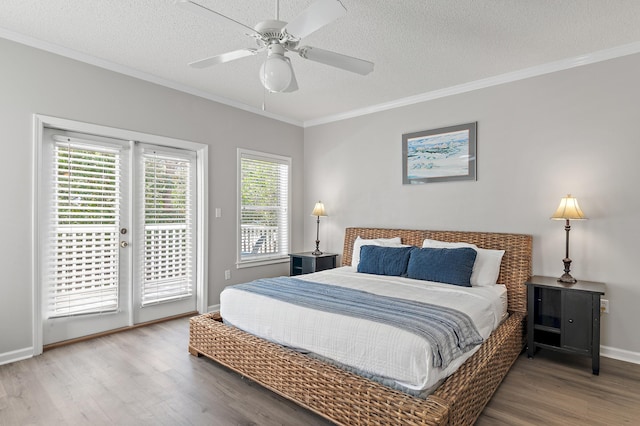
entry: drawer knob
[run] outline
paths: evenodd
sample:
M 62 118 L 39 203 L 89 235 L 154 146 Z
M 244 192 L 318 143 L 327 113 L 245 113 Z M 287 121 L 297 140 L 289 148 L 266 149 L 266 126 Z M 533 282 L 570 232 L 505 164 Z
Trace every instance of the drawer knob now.
M 569 319 L 568 321 L 569 323 L 573 323 L 575 321 L 573 319 Z

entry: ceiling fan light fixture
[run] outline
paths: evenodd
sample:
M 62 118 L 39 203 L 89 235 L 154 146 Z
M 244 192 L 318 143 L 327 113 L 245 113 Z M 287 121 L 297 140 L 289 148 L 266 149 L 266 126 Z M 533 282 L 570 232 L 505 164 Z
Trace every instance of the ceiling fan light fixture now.
M 298 47 L 302 39 L 334 21 L 347 12 L 340 0 L 315 0 L 301 13 L 290 22 L 279 21 L 279 0 L 276 0 L 276 8 L 275 19 L 261 21 L 253 28 L 220 13 L 210 9 L 198 3 L 201 0 L 176 0 L 180 6 L 196 14 L 225 23 L 226 25 L 233 24 L 237 30 L 242 28 L 244 33 L 255 39 L 258 48 L 245 48 L 213 56 L 189 63 L 193 68 L 204 68 L 236 60 L 266 51 L 267 55 L 259 70 L 259 77 L 264 88 L 270 92 L 283 92 L 290 93 L 298 90 L 298 83 L 289 57 L 285 56 L 286 51 L 298 53 L 302 58 L 321 63 L 358 74 L 365 75 L 373 71 L 374 64 L 368 61 L 329 51 L 308 46 Z
M 264 87 L 271 92 L 283 92 L 290 86 L 292 79 L 293 71 L 290 62 L 286 60 L 283 54 L 277 53 L 270 51 L 268 56 L 260 68 L 260 79 Z

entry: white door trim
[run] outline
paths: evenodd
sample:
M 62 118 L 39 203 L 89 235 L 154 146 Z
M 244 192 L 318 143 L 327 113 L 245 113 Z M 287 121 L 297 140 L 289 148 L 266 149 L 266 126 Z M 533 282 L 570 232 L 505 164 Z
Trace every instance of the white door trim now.
M 42 293 L 41 288 L 42 277 L 40 269 L 40 246 L 42 227 L 40 223 L 40 198 L 43 190 L 42 185 L 42 155 L 43 131 L 46 126 L 76 132 L 93 134 L 120 139 L 145 142 L 160 145 L 170 146 L 195 151 L 197 156 L 197 190 L 198 202 L 196 208 L 198 234 L 196 246 L 197 250 L 197 260 L 196 277 L 197 297 L 196 304 L 198 312 L 205 313 L 207 309 L 207 294 L 208 268 L 206 260 L 208 256 L 208 145 L 161 136 L 120 129 L 38 114 L 33 115 L 33 150 L 32 215 L 32 238 L 31 245 L 32 249 L 31 282 L 33 301 L 32 329 L 33 355 L 38 355 L 42 353 L 43 345 L 43 334 L 41 304 Z

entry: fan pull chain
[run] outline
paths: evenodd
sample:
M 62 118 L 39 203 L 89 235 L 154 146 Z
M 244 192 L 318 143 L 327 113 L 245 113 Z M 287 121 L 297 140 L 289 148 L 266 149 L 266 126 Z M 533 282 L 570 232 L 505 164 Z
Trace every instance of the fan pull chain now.
M 262 111 L 266 111 L 266 89 L 264 89 L 263 92 L 263 96 Z
M 266 111 L 266 104 L 267 90 L 265 86 L 263 84 L 263 98 L 262 107 L 262 111 Z M 266 68 L 264 72 L 264 74 L 263 79 L 266 80 Z

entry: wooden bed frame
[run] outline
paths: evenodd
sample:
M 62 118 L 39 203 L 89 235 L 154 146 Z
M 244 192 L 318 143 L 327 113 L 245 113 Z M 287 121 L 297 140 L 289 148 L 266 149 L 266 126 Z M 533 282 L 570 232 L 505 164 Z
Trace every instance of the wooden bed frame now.
M 468 242 L 483 248 L 505 250 L 497 283 L 507 285 L 509 318 L 502 323 L 482 345 L 480 349 L 426 399 L 416 398 L 231 327 L 224 325 L 218 313 L 201 315 L 190 319 L 189 353 L 198 356 L 204 355 L 337 424 L 348 425 L 391 424 L 448 425 L 466 425 L 473 424 L 522 350 L 524 342 L 526 311 L 526 288 L 524 284 L 531 274 L 532 237 L 528 235 L 495 233 L 432 231 L 367 228 L 346 228 L 342 265 L 350 265 L 354 240 L 359 236 L 366 239 L 401 236 L 403 243 L 420 247 L 425 238 L 451 242 Z

